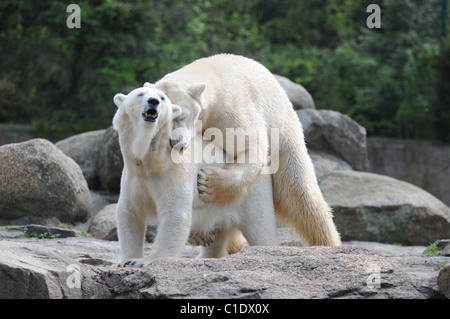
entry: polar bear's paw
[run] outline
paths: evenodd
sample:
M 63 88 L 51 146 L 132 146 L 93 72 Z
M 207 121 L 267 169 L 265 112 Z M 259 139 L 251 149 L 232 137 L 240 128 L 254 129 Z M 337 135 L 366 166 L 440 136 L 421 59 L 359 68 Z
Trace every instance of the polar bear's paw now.
M 243 189 L 239 188 L 239 177 L 235 176 L 232 171 L 216 167 L 215 168 L 205 167 L 199 171 L 197 178 L 197 185 L 199 197 L 202 201 L 223 205 L 230 204 L 238 201 L 245 192 Z
M 211 169 L 201 169 L 198 174 L 197 177 L 197 186 L 200 199 L 206 202 L 213 202 L 215 198 L 214 181 L 214 176 L 217 176 L 216 172 Z
M 156 258 L 146 257 L 147 258 L 143 258 L 131 259 L 123 263 L 120 263 L 119 266 L 126 267 L 145 267 L 149 265 L 152 261 L 156 260 Z
M 194 246 L 201 246 L 208 247 L 214 242 L 215 238 L 216 235 L 214 231 L 211 231 L 207 233 L 192 233 L 188 239 L 188 243 Z

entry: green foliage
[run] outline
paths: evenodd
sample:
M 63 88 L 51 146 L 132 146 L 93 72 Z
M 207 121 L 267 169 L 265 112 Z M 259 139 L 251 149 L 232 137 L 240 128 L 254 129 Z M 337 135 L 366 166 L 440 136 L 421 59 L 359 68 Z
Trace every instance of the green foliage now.
M 449 261 L 444 261 L 441 263 L 437 264 L 434 268 L 436 271 L 440 271 L 448 262 Z
M 93 238 L 93 235 L 85 232 L 86 231 L 81 231 L 80 233 L 82 237 Z
M 39 234 L 34 233 L 29 231 L 27 227 L 8 227 L 5 229 L 10 230 L 16 230 L 21 231 L 25 234 L 23 235 L 29 239 L 35 240 L 40 239 L 52 239 L 59 238 L 60 236 L 60 234 L 56 233 L 57 234 L 53 234 L 49 232 L 46 232 Z
M 442 50 L 435 60 L 432 62 L 433 68 L 436 73 L 436 77 L 432 80 L 433 82 L 436 94 L 435 99 L 430 107 L 431 111 L 433 128 L 439 133 L 439 138 L 446 143 L 450 143 L 450 131 L 449 127 L 450 119 L 450 76 L 449 78 L 450 70 L 450 36 L 447 36 L 443 44 Z
M 382 29 L 366 29 L 367 6 L 374 2 L 369 0 L 246 0 L 157 0 L 150 1 L 98 0 L 76 2 L 81 7 L 81 29 L 67 29 L 67 3 L 47 0 L 20 1 L 6 0 L 0 2 L 0 122 L 20 122 L 33 123 L 34 130 L 41 137 L 59 139 L 75 133 L 108 127 L 116 109 L 111 99 L 117 91 L 125 93 L 147 81 L 154 82 L 166 74 L 200 57 L 223 52 L 245 55 L 260 61 L 271 70 L 305 86 L 313 96 L 318 108 L 333 109 L 347 114 L 367 128 L 369 135 L 439 139 L 450 143 L 450 113 L 449 106 L 450 78 L 450 40 L 440 41 L 441 2 L 434 0 L 379 0 L 382 11 Z
M 438 254 L 440 250 L 439 249 L 435 243 L 430 244 L 426 249 L 425 252 L 426 256 L 430 256 Z

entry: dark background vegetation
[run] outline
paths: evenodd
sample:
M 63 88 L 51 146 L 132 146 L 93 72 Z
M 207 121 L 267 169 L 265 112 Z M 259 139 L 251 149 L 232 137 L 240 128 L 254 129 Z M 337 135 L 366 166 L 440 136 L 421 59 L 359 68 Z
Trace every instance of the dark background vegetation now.
M 301 84 L 313 95 L 317 108 L 332 109 L 347 114 L 367 128 L 369 135 L 432 139 L 446 143 L 450 142 L 450 40 L 442 31 L 442 0 L 226 0 L 82 1 L 0 0 L 0 122 L 32 123 L 34 131 L 40 136 L 57 140 L 76 133 L 109 127 L 116 108 L 111 101 L 116 92 L 126 93 L 147 81 L 154 82 L 166 74 L 198 58 L 224 52 L 245 55 L 260 61 L 272 71 Z M 382 12 L 381 29 L 368 29 L 366 8 L 371 3 L 379 4 Z M 81 29 L 68 29 L 66 8 L 71 2 L 81 6 Z

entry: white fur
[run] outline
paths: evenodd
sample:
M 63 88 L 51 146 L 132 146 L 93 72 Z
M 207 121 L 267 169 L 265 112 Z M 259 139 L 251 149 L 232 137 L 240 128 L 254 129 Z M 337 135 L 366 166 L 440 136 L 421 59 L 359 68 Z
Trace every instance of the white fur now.
M 118 107 L 113 123 L 119 134 L 119 140 L 125 163 L 121 183 L 121 190 L 117 210 L 117 224 L 121 256 L 120 265 L 144 266 L 155 259 L 179 255 L 190 233 L 206 234 L 212 230 L 216 230 L 217 234 L 214 242 L 211 246 L 202 248 L 201 257 L 220 257 L 227 254 L 227 245 L 237 228 L 242 232 L 250 245 L 277 245 L 276 232 L 276 222 L 273 205 L 271 175 L 260 176 L 255 182 L 254 188 L 240 201 L 233 204 L 221 206 L 213 203 L 205 203 L 199 199 L 197 189 L 197 174 L 203 165 L 194 163 L 192 147 L 185 149 L 181 156 L 186 160 L 178 164 L 172 161 L 171 155 L 172 149 L 169 144 L 174 122 L 181 112 L 180 108 L 172 103 L 162 92 L 150 86 L 134 90 L 126 96 L 122 94 L 115 95 L 114 101 Z M 142 109 L 149 97 L 162 97 L 157 121 L 153 123 L 144 122 L 142 118 Z M 157 234 L 149 256 L 143 258 L 143 248 L 145 228 L 148 221 L 158 224 Z M 183 121 L 190 124 L 199 116 L 201 108 L 190 113 Z M 193 133 L 196 143 L 205 147 L 209 141 L 201 141 L 201 134 Z M 201 84 L 193 87 L 191 92 L 194 96 L 202 93 L 204 89 Z M 179 127 L 184 124 L 176 122 Z M 227 155 L 223 152 L 224 160 Z
M 268 154 L 272 154 L 278 150 L 276 166 L 269 170 L 272 175 L 274 203 L 277 217 L 286 224 L 294 226 L 298 233 L 311 245 L 341 245 L 339 235 L 333 222 L 331 209 L 325 201 L 318 185 L 312 162 L 307 152 L 301 124 L 285 92 L 269 70 L 257 62 L 241 56 L 226 54 L 221 54 L 199 59 L 174 72 L 168 74 L 154 84 L 147 84 L 163 91 L 176 104 L 182 106 L 182 112 L 195 112 L 199 109 L 203 109 L 199 117 L 202 121 L 205 134 L 208 129 L 213 128 L 225 132 L 227 128 L 241 128 L 247 131 L 251 128 L 255 132 L 268 132 L 258 137 L 258 143 L 248 143 L 245 147 L 228 146 L 226 135 L 213 141 L 237 161 L 221 167 L 205 167 L 206 174 L 200 179 L 201 200 L 205 202 L 226 204 L 238 201 L 250 191 L 269 162 Z M 274 129 L 278 130 L 280 138 L 272 138 L 269 132 Z M 247 156 L 258 160 L 238 164 Z M 256 137 L 251 135 L 247 137 L 249 141 Z

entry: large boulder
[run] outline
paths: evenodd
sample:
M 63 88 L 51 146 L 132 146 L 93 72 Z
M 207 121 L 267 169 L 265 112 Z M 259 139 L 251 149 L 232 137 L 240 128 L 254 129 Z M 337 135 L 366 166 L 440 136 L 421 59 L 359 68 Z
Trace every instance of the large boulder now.
M 450 238 L 450 208 L 429 193 L 411 184 L 385 176 L 348 170 L 346 171 L 331 171 L 319 184 L 326 200 L 334 210 L 334 220 L 343 240 L 374 241 L 388 243 L 400 243 L 406 245 L 426 245 L 442 238 Z
M 366 145 L 366 132 L 365 128 L 361 126 L 346 115 L 330 110 L 303 109 L 296 112 L 302 124 L 306 143 L 308 148 L 325 152 L 335 155 L 343 159 L 351 165 L 353 169 L 364 171 L 369 168 L 369 163 Z
M 308 153 L 313 163 L 316 176 L 319 183 L 328 176 L 331 172 L 338 170 L 343 171 L 349 170 L 353 170 L 351 166 L 347 162 L 340 158 L 329 153 L 324 152 L 311 149 L 309 149 Z
M 301 109 L 310 108 L 315 109 L 315 104 L 313 99 L 310 93 L 301 85 L 293 82 L 289 79 L 279 75 L 274 74 L 274 76 L 282 87 L 283 87 L 295 109 Z
M 68 156 L 75 160 L 80 167 L 90 188 L 92 189 L 96 189 L 98 184 L 96 170 L 96 164 L 99 150 L 105 130 L 99 130 L 75 135 L 60 141 L 54 144 Z
M 0 147 L 0 223 L 4 224 L 17 223 L 44 223 L 49 220 L 55 219 L 61 222 L 81 222 L 85 221 L 92 207 L 91 196 L 85 179 L 79 166 L 71 158 L 67 156 L 52 143 L 43 139 L 34 139 L 26 142 L 6 145 Z

